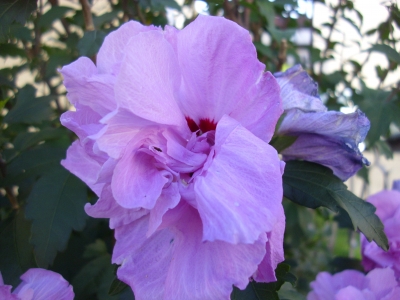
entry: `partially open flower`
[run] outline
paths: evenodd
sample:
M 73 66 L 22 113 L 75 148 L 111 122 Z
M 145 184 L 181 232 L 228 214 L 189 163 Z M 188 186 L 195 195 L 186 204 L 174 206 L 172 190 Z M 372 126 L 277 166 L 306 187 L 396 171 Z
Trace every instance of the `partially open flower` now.
M 333 170 L 334 174 L 344 181 L 355 174 L 364 164 L 369 165 L 368 160 L 364 158 L 357 147 L 365 138 L 370 127 L 370 123 L 365 114 L 358 110 L 350 115 L 335 111 L 328 111 L 318 96 L 318 86 L 300 65 L 296 65 L 285 72 L 274 74 L 280 86 L 285 116 L 278 130 L 278 134 L 298 137 L 294 143 L 282 151 L 283 159 L 286 161 L 299 159 L 314 162 L 328 167 Z
M 69 149 L 63 165 L 84 181 L 100 198 L 96 204 L 85 207 L 87 213 L 93 217 L 110 218 L 110 227 L 115 229 L 116 242 L 113 254 L 113 263 L 119 264 L 118 277 L 131 286 L 137 299 L 228 299 L 234 285 L 242 289 L 246 287 L 251 277 L 258 281 L 268 282 L 276 280 L 274 270 L 283 259 L 283 236 L 285 221 L 282 205 L 282 179 L 283 165 L 274 149 L 268 144 L 282 111 L 279 86 L 274 78 L 257 59 L 256 52 L 248 32 L 231 21 L 218 17 L 200 16 L 182 31 L 166 26 L 165 31 L 156 27 L 146 27 L 134 22 L 126 23 L 106 38 L 97 57 L 97 67 L 87 58 L 81 58 L 61 70 L 70 100 L 77 112 L 67 112 L 62 117 L 62 123 L 80 137 Z
M 394 189 L 389 191 L 382 191 L 369 197 L 367 201 L 373 204 L 377 208 L 376 213 L 382 221 L 384 225 L 384 231 L 388 238 L 389 242 L 389 250 L 387 251 L 382 250 L 375 242 L 369 242 L 362 233 L 361 236 L 362 263 L 366 271 L 368 271 L 378 267 L 389 267 L 393 269 L 398 280 L 400 279 L 400 195 L 399 180 L 393 184 Z
M 49 300 L 70 300 L 74 299 L 74 293 L 71 285 L 59 274 L 48 270 L 37 268 L 30 269 L 21 276 L 22 281 L 11 294 L 12 285 L 4 285 L 4 283 L 0 272 L 0 299 L 5 300 L 40 300 L 44 299 Z

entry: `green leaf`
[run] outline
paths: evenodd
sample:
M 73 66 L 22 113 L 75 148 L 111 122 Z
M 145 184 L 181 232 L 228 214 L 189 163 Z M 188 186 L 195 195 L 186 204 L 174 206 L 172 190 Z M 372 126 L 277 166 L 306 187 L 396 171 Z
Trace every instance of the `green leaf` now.
M 306 300 L 306 297 L 301 294 L 294 289 L 289 283 L 285 283 L 282 287 L 278 292 L 278 295 L 280 300 Z
M 373 240 L 384 250 L 388 250 L 388 241 L 383 229 L 383 225 L 379 218 L 374 213 L 376 209 L 373 205 L 359 198 L 349 191 L 346 186 L 340 179 L 333 175 L 333 171 L 328 168 L 314 163 L 303 161 L 290 161 L 286 163 L 283 179 L 284 196 L 294 202 L 307 207 L 314 208 L 322 206 L 326 207 L 338 213 L 341 207 L 348 214 L 352 222 L 355 229 L 359 229 L 366 236 L 369 241 Z
M 34 149 L 24 152 L 14 159 L 13 159 L 11 163 L 7 164 L 7 174 L 6 178 L 2 181 L 1 186 L 5 186 L 16 185 L 23 180 L 29 177 L 34 177 L 50 172 L 55 168 L 59 168 L 61 159 L 65 158 L 65 149 L 56 147 L 48 147 L 44 145 Z
M 359 106 L 362 111 L 366 114 L 371 123 L 371 126 L 367 136 L 370 146 L 371 146 L 380 139 L 381 136 L 385 136 L 388 134 L 391 122 L 392 122 L 398 117 L 397 114 L 400 114 L 400 110 L 399 109 L 394 102 L 389 102 L 385 101 L 389 95 L 388 96 L 389 92 L 377 91 L 371 91 L 371 92 L 363 90 L 363 94 L 365 98 L 363 101 L 359 102 Z
M 38 26 L 43 27 L 47 27 L 51 26 L 54 21 L 60 19 L 65 16 L 66 13 L 72 10 L 73 9 L 69 7 L 57 6 L 52 6 L 46 13 L 41 16 L 38 22 Z
M 268 1 L 269 0 L 259 0 L 261 1 L 257 1 L 257 6 L 258 4 L 260 14 L 265 17 L 267 21 L 269 26 L 275 26 L 274 22 L 275 16 L 274 4 L 273 3 Z
M 1 272 L 5 283 L 15 286 L 20 282 L 19 277 L 30 268 L 37 267 L 33 255 L 33 247 L 28 243 L 31 231 L 31 226 L 30 222 L 26 220 L 22 209 L 20 209 L 8 224 L 3 229 L 0 234 L 0 260 Z
M 393 153 L 389 145 L 386 141 L 381 140 L 377 140 L 375 143 L 375 146 L 379 153 L 385 156 L 386 159 L 393 159 Z
M 181 11 L 181 8 L 179 4 L 174 0 L 152 0 L 151 3 L 154 10 L 158 10 L 160 6 L 165 7 L 167 7 Z
M 297 279 L 290 271 L 290 266 L 284 263 L 280 263 L 275 270 L 275 275 L 278 281 L 269 283 L 262 283 L 251 281 L 248 285 L 245 290 L 241 290 L 235 287 L 231 295 L 231 300 L 257 300 L 274 299 L 279 300 L 278 294 L 277 292 L 285 282 L 290 282 L 293 287 L 296 283 Z
M 76 296 L 75 300 L 84 300 L 88 299 L 92 295 L 96 295 L 97 299 L 101 300 L 116 299 L 116 297 L 108 294 L 109 288 L 115 277 L 114 272 L 114 267 L 111 263 L 111 258 L 109 254 L 105 254 L 91 261 L 84 266 L 74 278 L 71 283 L 73 285 Z
M 100 47 L 101 46 L 106 35 L 106 33 L 102 31 L 94 30 L 96 31 L 87 31 L 85 32 L 83 37 L 82 38 L 78 43 L 77 47 L 80 55 L 83 56 L 87 56 L 89 57 L 97 53 Z
M 38 123 L 42 122 L 44 120 L 49 120 L 53 116 L 53 112 L 50 106 L 50 101 L 54 98 L 50 96 L 38 97 L 37 99 L 35 96 L 36 89 L 30 85 L 25 85 L 19 92 L 17 96 L 17 100 L 16 104 L 7 114 L 4 118 L 4 122 L 9 124 L 16 123 L 23 123 L 27 124 Z
M 18 57 L 25 58 L 26 56 L 26 52 L 22 49 L 17 46 L 18 45 L 12 44 L 1 44 L 0 51 L 0 56 L 5 57 Z
M 5 98 L 7 99 L 0 100 L 0 110 L 3 109 L 6 104 L 10 98 Z
M 37 8 L 37 0 L 2 0 L 0 3 L 0 38 L 9 33 L 9 26 L 14 22 L 18 22 L 23 25 L 24 25 L 28 17 L 30 16 L 31 12 Z
M 129 287 L 128 285 L 121 281 L 116 278 L 115 278 L 112 283 L 109 289 L 108 294 L 111 296 L 117 295 L 124 291 L 125 289 Z
M 379 52 L 385 54 L 387 58 L 397 63 L 398 64 L 400 64 L 400 55 L 396 50 L 385 44 L 374 44 L 371 48 L 366 51 L 372 51 Z
M 100 239 L 96 239 L 96 240 L 94 243 L 90 244 L 86 247 L 84 254 L 83 252 L 83 257 L 86 258 L 93 258 L 101 256 L 108 253 L 106 245 L 104 241 Z
M 32 147 L 39 143 L 44 141 L 59 138 L 66 131 L 60 128 L 46 128 L 37 132 L 25 132 L 21 133 L 17 136 L 13 142 L 14 146 L 14 149 L 20 152 Z
M 279 153 L 283 151 L 285 149 L 289 147 L 296 141 L 297 137 L 298 136 L 290 136 L 278 135 L 273 137 L 270 143 L 277 151 Z
M 86 186 L 78 179 L 64 168 L 60 167 L 52 172 L 44 174 L 35 184 L 27 200 L 26 215 L 28 219 L 32 220 L 32 233 L 30 241 L 34 246 L 35 257 L 39 267 L 46 268 L 53 262 L 57 252 L 65 249 L 72 230 L 81 231 L 85 224 L 86 215 L 83 208 L 87 198 Z

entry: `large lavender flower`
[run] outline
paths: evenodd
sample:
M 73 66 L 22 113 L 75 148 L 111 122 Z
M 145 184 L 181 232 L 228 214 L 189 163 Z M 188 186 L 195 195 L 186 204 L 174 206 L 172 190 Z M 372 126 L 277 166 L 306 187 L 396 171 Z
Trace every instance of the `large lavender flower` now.
M 332 169 L 335 175 L 345 181 L 357 172 L 364 164 L 369 165 L 368 161 L 363 157 L 358 148 L 358 144 L 364 140 L 370 127 L 370 123 L 365 114 L 359 110 L 350 114 L 333 111 L 328 111 L 319 98 L 317 85 L 300 65 L 296 65 L 285 72 L 274 74 L 281 88 L 281 93 L 284 109 L 286 114 L 278 130 L 278 134 L 298 137 L 294 143 L 282 152 L 284 161 L 299 159 L 315 162 L 326 166 Z
M 307 297 L 308 300 L 348 300 L 352 299 L 385 300 L 395 300 L 400 299 L 400 287 L 395 278 L 393 270 L 388 268 L 386 269 L 374 269 L 366 275 L 358 271 L 352 270 L 346 270 L 332 275 L 326 272 L 322 272 L 318 274 L 315 281 L 310 284 L 312 290 Z
M 362 233 L 361 237 L 362 263 L 366 271 L 368 271 L 377 267 L 391 267 L 395 272 L 396 278 L 400 280 L 400 185 L 400 180 L 393 184 L 394 189 L 390 191 L 382 191 L 369 197 L 367 201 L 373 204 L 377 208 L 376 213 L 382 221 L 384 225 L 384 229 L 389 241 L 389 250 L 387 251 L 382 250 L 375 242 L 369 242 Z
M 91 217 L 110 218 L 110 227 L 115 229 L 116 242 L 112 257 L 113 263 L 119 264 L 118 277 L 131 286 L 137 299 L 228 299 L 234 285 L 242 289 L 246 287 L 251 277 L 259 282 L 275 281 L 274 269 L 283 259 L 283 234 L 285 221 L 281 202 L 283 165 L 274 149 L 268 144 L 282 110 L 279 85 L 269 72 L 264 73 L 264 65 L 258 61 L 249 33 L 234 23 L 223 18 L 200 16 L 182 31 L 167 26 L 164 31 L 155 27 L 145 27 L 135 22 L 127 23 L 106 38 L 98 54 L 96 67 L 88 58 L 81 58 L 61 70 L 70 100 L 77 112 L 67 112 L 61 118 L 63 125 L 74 131 L 80 137 L 69 149 L 63 165 L 80 178 L 100 197 L 95 205 L 88 205 L 84 208 Z
M 12 286 L 4 284 L 2 277 L 0 272 L 0 299 L 5 300 L 16 300 L 20 299 L 25 300 L 39 300 L 43 299 L 50 300 L 70 300 L 74 299 L 74 293 L 72 287 L 60 274 L 43 269 L 33 268 L 24 273 L 21 277 L 22 281 L 16 288 L 12 294 L 11 292 Z

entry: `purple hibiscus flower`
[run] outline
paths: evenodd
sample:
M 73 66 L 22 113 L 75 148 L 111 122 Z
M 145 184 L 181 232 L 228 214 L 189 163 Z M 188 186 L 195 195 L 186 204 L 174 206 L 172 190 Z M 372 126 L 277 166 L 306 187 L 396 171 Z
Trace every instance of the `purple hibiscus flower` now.
M 282 205 L 282 175 L 284 163 L 280 161 L 277 153 L 268 143 L 273 135 L 276 123 L 282 112 L 280 89 L 275 79 L 257 59 L 256 52 L 248 32 L 231 21 L 218 17 L 199 16 L 195 21 L 180 31 L 168 26 L 163 30 L 156 27 L 146 27 L 136 22 L 129 22 L 107 36 L 97 56 L 97 65 L 87 58 L 81 58 L 61 70 L 70 101 L 77 110 L 64 113 L 61 119 L 63 125 L 74 131 L 79 137 L 68 150 L 66 159 L 62 163 L 66 168 L 83 180 L 99 197 L 98 203 L 84 207 L 91 217 L 110 218 L 110 227 L 115 230 L 116 242 L 112 258 L 113 263 L 119 264 L 118 277 L 131 286 L 137 299 L 228 299 L 234 285 L 244 290 L 250 278 L 263 282 L 275 281 L 274 269 L 283 259 L 283 236 L 285 221 Z
M 307 297 L 308 300 L 362 300 L 366 299 L 371 300 L 395 300 L 400 299 L 400 287 L 395 278 L 393 270 L 388 268 L 386 269 L 374 269 L 366 275 L 358 271 L 352 270 L 346 270 L 332 275 L 326 272 L 322 272 L 318 274 L 315 281 L 310 284 L 312 290 Z
M 387 251 L 382 250 L 375 242 L 369 242 L 362 233 L 361 236 L 362 263 L 366 271 L 368 271 L 377 267 L 389 267 L 393 269 L 397 279 L 400 279 L 400 185 L 400 180 L 394 182 L 393 186 L 393 190 L 387 191 L 382 191 L 369 197 L 367 201 L 373 204 L 377 208 L 376 213 L 382 221 L 384 225 L 384 229 L 389 241 L 389 250 Z
M 17 286 L 15 290 L 11 293 L 12 286 L 4 284 L 2 277 L 0 272 L 0 299 L 5 300 L 16 300 L 20 299 L 25 300 L 39 300 L 43 299 L 50 300 L 70 300 L 74 299 L 74 293 L 71 285 L 59 274 L 48 270 L 37 268 L 30 269 L 21 276 L 22 282 Z
M 286 114 L 278 130 L 278 134 L 298 137 L 291 146 L 282 151 L 284 161 L 300 159 L 314 162 L 328 167 L 333 170 L 334 174 L 344 181 L 355 174 L 364 164 L 369 165 L 368 160 L 363 157 L 358 148 L 358 144 L 364 140 L 370 127 L 370 123 L 365 114 L 358 110 L 350 115 L 335 111 L 328 111 L 320 99 L 318 93 L 318 86 L 300 65 L 296 65 L 285 72 L 274 74 L 281 88 L 281 93 L 284 109 Z

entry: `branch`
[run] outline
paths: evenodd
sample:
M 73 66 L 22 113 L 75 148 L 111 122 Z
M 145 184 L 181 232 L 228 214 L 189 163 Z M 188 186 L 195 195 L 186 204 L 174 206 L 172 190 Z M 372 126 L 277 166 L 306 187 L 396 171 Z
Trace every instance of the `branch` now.
M 139 1 L 137 0 L 133 0 L 134 6 L 135 6 L 136 14 L 139 19 L 139 20 L 142 24 L 146 24 L 146 20 L 142 13 L 142 12 L 140 8 Z
M 88 0 L 79 0 L 82 6 L 82 9 L 84 17 L 85 29 L 88 31 L 94 31 L 95 29 L 95 27 L 93 21 L 90 4 L 89 4 Z

